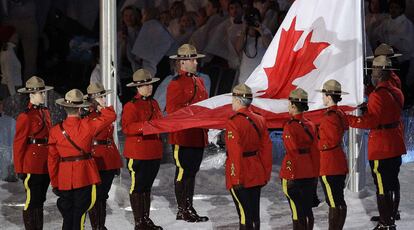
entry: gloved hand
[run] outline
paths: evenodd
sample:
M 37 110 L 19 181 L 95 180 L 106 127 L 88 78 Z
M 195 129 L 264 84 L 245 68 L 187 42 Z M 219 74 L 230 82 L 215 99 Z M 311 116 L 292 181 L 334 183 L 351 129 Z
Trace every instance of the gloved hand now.
M 17 175 L 19 179 L 24 180 L 26 178 L 27 174 L 23 173 L 18 173 Z
M 59 192 L 58 188 L 53 188 L 52 191 L 56 196 L 60 196 L 60 190 Z

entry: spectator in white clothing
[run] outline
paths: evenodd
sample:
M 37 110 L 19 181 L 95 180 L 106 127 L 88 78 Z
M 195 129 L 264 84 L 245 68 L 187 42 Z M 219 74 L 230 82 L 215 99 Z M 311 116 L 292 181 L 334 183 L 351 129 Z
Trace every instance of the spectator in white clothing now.
M 14 27 L 8 26 L 0 26 L 0 65 L 1 81 L 2 87 L 0 90 L 8 92 L 1 92 L 2 96 L 9 95 L 15 95 L 16 91 L 16 87 L 22 86 L 21 71 L 21 64 L 15 53 L 15 48 L 18 40 L 16 32 Z

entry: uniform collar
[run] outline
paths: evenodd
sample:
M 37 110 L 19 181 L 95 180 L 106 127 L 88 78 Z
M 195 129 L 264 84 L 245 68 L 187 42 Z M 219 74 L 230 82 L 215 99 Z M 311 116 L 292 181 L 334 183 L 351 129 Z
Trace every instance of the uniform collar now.
M 196 74 L 181 70 L 179 72 L 180 77 L 181 76 L 191 77 L 196 76 Z
M 44 104 L 35 105 L 29 102 L 28 107 L 28 109 L 42 109 L 46 108 Z
M 65 119 L 65 123 L 70 123 L 68 124 L 75 123 L 76 123 L 80 121 L 82 119 L 79 117 L 68 117 Z
M 242 107 L 244 108 L 241 108 L 235 112 L 239 113 L 245 113 L 243 114 L 250 112 L 250 109 L 247 107 Z
M 152 96 L 148 96 L 148 97 L 143 96 L 138 93 L 137 93 L 134 98 L 137 100 L 141 100 L 146 101 L 152 98 Z
M 337 107 L 337 105 L 333 105 L 329 107 L 328 106 L 327 111 L 332 111 L 337 110 L 338 105 Z
M 301 113 L 291 116 L 291 120 L 302 120 L 303 118 L 303 113 Z
M 392 86 L 391 82 L 387 80 L 385 81 L 379 82 L 376 87 L 376 88 L 383 87 L 387 87 Z

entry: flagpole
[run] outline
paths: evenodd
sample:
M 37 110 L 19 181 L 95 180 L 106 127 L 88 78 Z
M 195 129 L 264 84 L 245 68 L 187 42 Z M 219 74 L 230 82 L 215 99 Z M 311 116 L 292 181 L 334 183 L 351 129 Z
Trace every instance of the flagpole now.
M 348 144 L 349 172 L 349 176 L 347 184 L 347 189 L 352 193 L 360 197 L 365 194 L 366 174 L 366 163 L 367 161 L 365 152 L 364 137 L 364 132 L 360 129 L 350 128 L 348 134 Z M 365 21 L 365 15 L 364 0 L 359 0 L 361 5 L 361 17 L 362 39 L 362 49 L 363 57 L 362 61 L 363 63 L 363 67 L 365 67 L 366 48 Z M 353 115 L 360 115 L 360 110 L 353 111 Z

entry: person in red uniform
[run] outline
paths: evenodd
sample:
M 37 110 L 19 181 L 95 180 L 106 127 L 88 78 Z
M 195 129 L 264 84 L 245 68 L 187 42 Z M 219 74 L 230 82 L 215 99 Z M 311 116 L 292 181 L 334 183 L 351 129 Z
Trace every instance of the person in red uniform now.
M 335 80 L 328 80 L 323 85 L 322 90 L 317 90 L 323 94 L 323 103 L 327 108 L 320 122 L 318 130 L 318 148 L 320 152 L 320 165 L 319 176 L 325 196 L 326 203 L 329 205 L 329 229 L 334 230 L 342 230 L 345 222 L 347 211 L 347 207 L 344 198 L 344 193 L 346 174 L 348 173 L 348 169 L 346 156 L 342 148 L 342 140 L 345 131 L 349 129 L 349 126 L 344 113 L 336 104 L 342 100 L 341 95 L 349 94 L 341 90 L 341 84 Z
M 77 89 L 73 89 L 66 93 L 64 98 L 56 100 L 57 104 L 63 106 L 67 114 L 67 118 L 63 122 L 56 125 L 50 130 L 49 139 L 48 169 L 54 193 L 59 197 L 57 201 L 57 206 L 63 217 L 63 225 L 62 229 L 67 230 L 84 229 L 84 224 L 87 211 L 91 209 L 94 205 L 96 200 L 96 185 L 101 182 L 98 169 L 92 154 L 92 145 L 94 137 L 108 127 L 116 119 L 116 115 L 112 106 L 106 108 L 104 98 L 98 98 L 95 99 L 99 104 L 97 108 L 101 115 L 92 119 L 88 118 L 80 118 L 80 112 L 81 108 L 88 108 L 90 104 L 84 101 L 84 96 L 81 91 Z
M 151 191 L 152 186 L 159 170 L 163 152 L 163 145 L 161 140 L 159 134 L 149 135 L 143 135 L 143 127 L 144 123 L 151 122 L 151 120 L 162 118 L 162 114 L 159 106 L 156 100 L 151 97 L 153 88 L 153 83 L 160 80 L 157 78 L 153 78 L 150 72 L 144 69 L 139 69 L 133 75 L 133 82 L 127 84 L 127 87 L 137 87 L 137 93 L 133 99 L 124 106 L 122 118 L 122 129 L 126 137 L 124 151 L 124 155 L 127 160 L 128 167 L 131 177 L 130 200 L 135 222 L 135 230 L 146 229 L 163 229 L 159 226 L 156 226 L 149 217 L 150 213 Z
M 122 166 L 121 158 L 117 147 L 115 144 L 113 136 L 114 128 L 113 124 L 110 124 L 98 133 L 94 138 L 92 144 L 92 155 L 98 168 L 101 180 L 101 184 L 97 185 L 97 196 L 95 204 L 91 210 L 89 210 L 89 215 L 92 227 L 92 229 L 97 230 L 106 229 L 105 225 L 106 215 L 106 201 L 109 197 L 108 193 L 109 193 L 115 175 Z M 87 89 L 87 95 L 85 95 L 86 99 L 91 103 L 87 117 L 92 120 L 101 116 L 102 115 L 97 108 L 98 104 L 97 99 L 102 100 L 106 100 L 106 95 L 112 92 L 111 90 L 105 90 L 104 86 L 100 82 L 90 83 Z
M 303 112 L 308 110 L 308 96 L 307 92 L 300 88 L 298 88 L 290 92 L 289 99 L 288 110 L 291 117 L 283 126 L 283 130 L 282 137 L 286 152 L 285 156 L 282 162 L 280 173 L 283 191 L 287 198 L 292 212 L 293 229 L 298 230 L 312 229 L 314 224 L 314 219 L 312 209 L 314 196 L 316 187 L 315 184 L 319 175 L 319 153 L 317 146 L 316 128 L 314 124 L 303 116 Z
M 395 221 L 396 205 L 396 195 L 399 194 L 400 186 L 398 178 L 401 162 L 401 155 L 406 154 L 403 131 L 403 125 L 400 119 L 404 103 L 404 97 L 400 89 L 394 86 L 389 80 L 391 73 L 391 60 L 383 56 L 374 58 L 372 72 L 372 80 L 375 90 L 369 95 L 367 107 L 367 112 L 362 116 L 347 115 L 349 126 L 357 128 L 370 129 L 368 141 L 368 157 L 373 177 L 377 192 L 377 202 L 380 219 L 376 229 L 396 229 Z
M 230 191 L 239 216 L 239 223 L 240 229 L 260 229 L 260 198 L 261 188 L 269 182 L 272 168 L 272 146 L 267 129 L 265 118 L 251 111 L 249 107 L 253 99 L 252 91 L 246 84 L 241 84 L 234 87 L 232 94 L 232 108 L 235 113 L 230 116 L 226 123 L 226 132 L 225 132 L 227 151 L 226 167 L 225 171 L 226 175 L 226 188 Z
M 54 88 L 46 85 L 41 78 L 34 76 L 25 82 L 25 87 L 17 90 L 21 93 L 29 94 L 30 101 L 26 110 L 18 115 L 16 122 L 16 130 L 13 145 L 13 155 L 15 171 L 23 182 L 26 193 L 26 200 L 23 212 L 23 220 L 26 229 L 43 229 L 43 206 L 46 199 L 46 195 L 50 181 L 47 169 L 48 137 L 51 126 L 51 119 L 49 110 L 44 106 L 46 92 Z
M 175 180 L 175 193 L 178 206 L 178 210 L 176 220 L 184 220 L 188 222 L 203 222 L 208 221 L 208 217 L 204 216 L 199 216 L 193 206 L 193 199 L 196 175 L 199 170 L 203 155 L 204 149 L 208 141 L 207 130 L 198 128 L 194 128 L 172 133 L 169 136 L 169 143 L 173 145 L 173 150 L 176 167 Z M 205 87 L 203 79 L 197 76 L 197 59 L 204 57 L 202 54 L 198 54 L 195 47 L 189 44 L 185 44 L 178 48 L 177 55 L 170 56 L 171 59 L 176 60 L 179 67 L 179 73 L 170 83 L 167 88 L 166 105 L 166 112 L 170 114 L 180 109 L 208 98 L 208 94 Z

